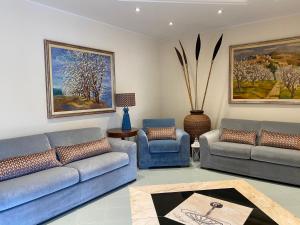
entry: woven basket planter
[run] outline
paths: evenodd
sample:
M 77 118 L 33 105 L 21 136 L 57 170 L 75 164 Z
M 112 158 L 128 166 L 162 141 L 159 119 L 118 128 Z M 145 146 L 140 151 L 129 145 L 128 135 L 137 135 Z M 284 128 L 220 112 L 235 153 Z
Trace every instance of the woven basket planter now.
M 200 135 L 209 131 L 210 131 L 211 127 L 211 121 L 209 117 L 201 110 L 194 110 L 190 111 L 191 114 L 186 116 L 184 119 L 184 129 L 190 136 L 191 143 L 193 143 L 196 137 L 199 138 Z

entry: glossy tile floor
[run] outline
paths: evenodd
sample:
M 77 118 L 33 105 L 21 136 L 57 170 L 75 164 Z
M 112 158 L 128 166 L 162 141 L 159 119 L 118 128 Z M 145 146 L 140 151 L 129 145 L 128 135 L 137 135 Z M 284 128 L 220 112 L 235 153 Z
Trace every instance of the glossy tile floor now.
M 252 185 L 258 190 L 262 192 L 300 218 L 300 188 L 298 187 L 291 186 L 243 177 L 210 170 L 199 169 L 199 163 L 193 163 L 192 167 L 184 168 L 175 168 L 161 169 L 141 170 L 139 171 L 137 180 L 129 185 L 125 186 L 102 197 L 96 199 L 90 202 L 46 223 L 49 225 L 131 225 L 129 194 L 128 186 L 157 184 L 182 183 L 208 181 L 215 181 L 233 179 L 244 179 Z

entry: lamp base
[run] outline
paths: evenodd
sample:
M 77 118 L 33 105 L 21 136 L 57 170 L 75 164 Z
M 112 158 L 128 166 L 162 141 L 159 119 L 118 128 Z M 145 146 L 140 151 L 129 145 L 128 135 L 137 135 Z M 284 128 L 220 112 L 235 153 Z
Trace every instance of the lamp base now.
M 130 117 L 128 111 L 129 113 L 129 109 L 128 107 L 124 107 L 123 110 L 124 114 L 123 115 L 122 126 L 122 130 L 131 130 L 131 126 Z

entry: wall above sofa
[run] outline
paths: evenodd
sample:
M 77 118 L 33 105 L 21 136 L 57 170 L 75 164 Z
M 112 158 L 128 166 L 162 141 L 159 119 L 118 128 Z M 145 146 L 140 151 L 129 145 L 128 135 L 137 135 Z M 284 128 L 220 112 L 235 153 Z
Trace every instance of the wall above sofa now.
M 48 121 L 46 102 L 44 53 L 43 39 L 47 39 L 60 41 L 89 47 L 115 51 L 116 73 L 116 92 L 136 92 L 138 106 L 131 109 L 133 126 L 140 126 L 142 117 L 157 117 L 159 112 L 159 84 L 158 50 L 156 41 L 149 37 L 79 16 L 47 7 L 28 1 L 2 1 L 0 11 L 0 19 L 3 32 L 0 38 L 1 42 L 0 93 L 1 97 L 0 139 L 38 133 L 46 131 L 78 128 L 91 126 L 112 127 L 121 125 L 121 113 L 100 115 L 73 117 Z M 150 97 L 149 92 L 153 93 Z
M 225 117 L 245 119 L 264 120 L 295 122 L 300 122 L 300 105 L 296 106 L 288 105 L 244 105 L 240 104 L 236 105 L 228 104 L 228 100 L 229 46 L 239 44 L 270 40 L 298 36 L 300 35 L 298 27 L 300 20 L 300 15 L 292 15 L 292 16 L 273 19 L 271 20 L 260 21 L 248 24 L 207 31 L 199 31 L 196 26 L 193 32 L 187 33 L 180 38 L 186 49 L 193 49 L 197 33 L 200 32 L 203 43 L 209 43 L 202 47 L 202 52 L 200 58 L 198 80 L 200 84 L 202 80 L 206 80 L 209 68 L 209 62 L 208 58 L 211 58 L 211 51 L 220 34 L 224 32 L 224 40 L 212 72 L 211 81 L 207 95 L 207 102 L 205 112 L 209 115 L 212 120 L 212 127 L 218 127 L 221 118 Z M 177 61 L 176 54 L 172 51 L 172 47 L 177 45 L 178 36 L 172 40 L 161 43 L 160 52 L 162 86 L 165 87 L 162 91 L 162 96 L 161 109 L 163 117 L 176 117 L 178 127 L 183 125 L 184 116 L 188 114 L 189 107 L 187 99 L 184 92 L 178 92 L 178 89 L 184 90 L 180 66 Z M 201 101 L 205 86 L 199 85 L 198 89 L 199 93 L 198 101 Z M 194 56 L 194 52 L 192 51 L 186 53 L 191 60 Z M 178 102 L 182 103 L 178 108 Z

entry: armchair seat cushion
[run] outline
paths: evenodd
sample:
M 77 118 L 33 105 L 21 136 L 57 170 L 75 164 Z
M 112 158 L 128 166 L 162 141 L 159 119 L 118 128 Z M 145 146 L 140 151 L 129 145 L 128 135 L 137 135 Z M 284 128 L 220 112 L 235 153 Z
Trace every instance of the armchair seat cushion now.
M 300 167 L 300 152 L 299 150 L 295 150 L 279 148 L 274 147 L 262 146 L 255 146 L 251 151 L 251 157 L 253 160 L 266 162 L 283 165 L 296 167 Z
M 153 141 L 149 141 L 149 149 L 150 153 L 178 153 L 180 148 L 179 147 L 179 142 L 175 140 L 151 140 Z
M 77 170 L 71 168 L 61 167 L 57 167 L 24 176 L 0 182 L 0 211 L 2 211 L 39 198 L 63 189 L 73 185 L 79 182 L 79 175 Z
M 81 182 L 85 181 L 104 174 L 112 171 L 127 165 L 129 164 L 129 157 L 127 153 L 121 152 L 110 152 L 108 153 L 104 153 L 104 154 L 85 159 L 78 161 L 73 162 L 65 165 L 67 167 L 75 168 L 79 171 L 80 179 Z
M 215 142 L 210 145 L 210 150 L 212 155 L 224 156 L 226 157 L 244 159 L 250 159 L 252 145 L 242 144 L 226 142 Z

